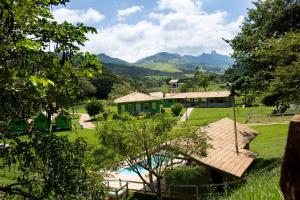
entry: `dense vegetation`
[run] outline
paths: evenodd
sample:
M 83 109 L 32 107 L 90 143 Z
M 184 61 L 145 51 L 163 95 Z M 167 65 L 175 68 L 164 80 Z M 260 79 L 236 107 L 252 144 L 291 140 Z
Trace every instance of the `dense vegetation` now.
M 299 92 L 300 84 L 299 79 L 300 67 L 300 53 L 299 48 L 300 35 L 299 33 L 300 27 L 299 23 L 300 19 L 300 1 L 272 0 L 270 1 L 260 1 L 254 2 L 255 7 L 249 10 L 248 16 L 242 26 L 241 32 L 232 40 L 228 41 L 234 50 L 233 56 L 236 60 L 236 64 L 226 74 L 229 80 L 232 82 L 236 81 L 240 91 L 245 95 L 250 94 L 253 96 L 262 95 L 263 101 L 266 105 L 275 105 L 293 103 L 299 103 Z
M 86 79 L 101 75 L 101 66 L 97 57 L 88 53 L 79 53 L 79 48 L 87 39 L 85 33 L 96 33 L 95 29 L 81 24 L 73 25 L 66 22 L 60 24 L 52 20 L 50 6 L 64 5 L 67 1 L 63 0 L 39 0 L 35 1 L 27 0 L 7 0 L 0 3 L 0 88 L 1 92 L 0 99 L 0 142 L 5 144 L 11 135 L 9 127 L 12 120 L 30 120 L 34 115 L 42 110 L 46 111 L 48 119 L 48 134 L 42 133 L 30 125 L 26 132 L 29 136 L 29 140 L 10 139 L 10 148 L 0 148 L 0 155 L 1 169 L 13 165 L 17 165 L 19 172 L 15 181 L 0 185 L 0 193 L 13 198 L 19 196 L 32 199 L 101 199 L 103 195 L 102 188 L 95 178 L 90 176 L 85 167 L 85 156 L 87 152 L 86 143 L 80 139 L 71 142 L 65 137 L 59 137 L 51 133 L 51 115 L 59 109 L 71 106 L 81 95 L 78 91 L 78 80 Z M 51 45 L 55 49 L 49 51 Z M 98 186 L 96 190 L 91 187 Z

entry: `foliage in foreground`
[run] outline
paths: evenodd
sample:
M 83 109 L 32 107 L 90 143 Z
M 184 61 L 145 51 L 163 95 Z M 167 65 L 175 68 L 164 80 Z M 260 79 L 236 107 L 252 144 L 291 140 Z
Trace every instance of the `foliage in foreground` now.
M 15 148 L 8 148 L 3 150 L 7 155 L 8 159 L 4 160 L 4 166 L 18 165 L 18 171 L 15 183 L 2 187 L 2 191 L 7 192 L 5 196 L 21 195 L 21 196 L 33 199 L 55 199 L 59 198 L 66 199 L 101 199 L 103 195 L 103 192 L 100 180 L 90 177 L 85 168 L 85 156 L 87 149 L 87 143 L 80 139 L 70 142 L 67 137 L 60 137 L 50 134 L 52 135 L 38 135 L 27 141 L 16 140 Z
M 96 32 L 95 28 L 79 24 L 75 25 L 65 22 L 61 24 L 54 21 L 50 10 L 52 6 L 65 5 L 68 0 L 6 0 L 0 2 L 0 92 L 0 143 L 5 143 L 8 137 L 12 137 L 9 126 L 12 120 L 31 121 L 35 114 L 41 111 L 46 111 L 47 115 L 49 133 L 50 129 L 51 116 L 60 109 L 68 108 L 81 96 L 78 90 L 78 80 L 85 79 L 101 74 L 101 66 L 97 57 L 88 53 L 79 53 L 80 48 L 87 39 L 86 34 Z M 33 129 L 32 123 L 26 132 L 32 139 L 22 142 L 15 139 L 10 139 L 11 148 L 7 149 L 1 149 L 0 160 L 4 162 L 4 167 L 8 167 L 13 163 L 18 166 L 21 175 L 12 183 L 0 185 L 0 192 L 25 198 L 36 199 L 50 198 L 55 199 L 95 199 L 94 192 L 98 194 L 97 190 L 91 190 L 91 186 L 94 185 L 85 170 L 84 160 L 85 154 L 85 144 L 79 141 L 72 143 L 68 142 L 66 138 L 51 135 L 37 136 L 39 132 Z
M 111 162 L 107 167 L 108 169 L 112 167 L 117 168 L 121 161 L 126 161 L 130 167 L 151 190 L 157 194 L 159 199 L 161 196 L 161 181 L 163 177 L 163 173 L 166 169 L 170 168 L 175 164 L 179 164 L 183 162 L 185 158 L 178 159 L 181 154 L 187 156 L 196 153 L 205 157 L 206 142 L 204 134 L 202 134 L 187 126 L 183 125 L 178 128 L 177 132 L 171 131 L 174 122 L 163 117 L 163 115 L 157 115 L 152 118 L 140 120 L 117 121 L 114 123 L 105 123 L 97 129 L 100 137 L 101 148 L 97 151 L 95 156 L 97 156 L 101 163 L 109 157 L 111 158 Z M 143 176 L 139 170 L 141 168 L 149 172 L 149 180 Z M 156 180 L 154 183 L 154 176 Z M 173 162 L 176 157 L 177 159 Z
M 243 88 L 243 93 L 248 93 L 250 88 L 256 94 L 262 94 L 267 100 L 263 101 L 268 105 L 277 105 L 280 103 L 299 103 L 300 99 L 299 93 L 300 83 L 299 81 L 300 69 L 299 65 L 300 61 L 300 52 L 299 48 L 300 42 L 299 24 L 300 18 L 300 1 L 274 0 L 264 1 L 260 0 L 254 3 L 254 8 L 250 9 L 247 17 L 241 28 L 241 32 L 229 42 L 234 50 L 233 56 L 236 60 L 236 65 L 226 73 L 231 81 L 235 81 L 239 78 L 244 76 L 251 80 L 251 84 L 247 84 L 247 88 Z

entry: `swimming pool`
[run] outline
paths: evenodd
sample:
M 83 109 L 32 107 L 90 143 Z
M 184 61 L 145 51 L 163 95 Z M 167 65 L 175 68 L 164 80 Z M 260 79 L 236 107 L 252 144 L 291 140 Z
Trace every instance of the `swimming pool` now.
M 118 174 L 127 175 L 133 176 L 137 176 L 137 173 L 133 171 L 134 170 L 130 167 L 126 167 L 124 168 L 120 168 L 117 172 Z M 143 175 L 147 174 L 148 171 L 141 167 L 142 166 L 137 166 L 137 168 L 140 174 Z
M 124 167 L 119 169 L 117 172 L 119 174 L 124 175 L 137 176 L 137 173 L 133 171 L 132 167 L 127 166 L 129 167 Z M 136 167 L 142 176 L 143 175 L 144 175 L 148 173 L 148 171 L 144 169 L 144 168 L 139 165 L 136 165 Z M 153 155 L 151 159 L 152 163 L 153 168 L 154 167 L 157 166 L 157 156 Z M 145 162 L 144 160 L 143 162 Z

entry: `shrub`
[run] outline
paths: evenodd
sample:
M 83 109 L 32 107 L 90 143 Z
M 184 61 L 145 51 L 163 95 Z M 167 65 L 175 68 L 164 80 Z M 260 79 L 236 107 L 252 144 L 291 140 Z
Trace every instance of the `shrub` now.
M 94 117 L 95 120 L 95 115 L 99 114 L 99 113 L 104 111 L 103 106 L 99 101 L 94 99 L 95 100 L 92 100 L 86 104 L 85 108 L 89 115 Z
M 109 112 L 108 111 L 104 111 L 103 113 L 103 117 L 105 121 L 106 121 L 109 115 Z
M 176 104 L 172 106 L 171 110 L 174 115 L 179 116 L 179 115 L 183 108 L 183 105 L 179 103 L 176 103 Z
M 114 113 L 112 117 L 114 121 L 115 120 L 119 120 L 123 118 L 119 115 L 120 114 L 115 113 Z
M 160 111 L 163 115 L 164 114 L 166 110 L 163 108 L 162 107 Z
M 206 177 L 204 175 L 205 170 L 203 167 L 199 166 L 180 166 L 182 167 L 177 167 L 173 169 L 167 169 L 164 173 L 166 179 L 168 183 L 173 184 L 191 184 L 199 182 L 204 182 L 206 181 Z

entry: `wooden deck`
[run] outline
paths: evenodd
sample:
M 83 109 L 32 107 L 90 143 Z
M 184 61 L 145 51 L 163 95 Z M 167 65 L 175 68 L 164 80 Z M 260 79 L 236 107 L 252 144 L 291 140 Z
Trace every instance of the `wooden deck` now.
M 226 118 L 223 119 L 211 124 L 204 128 L 208 139 L 207 143 L 208 142 L 212 147 L 208 149 L 206 157 L 195 154 L 190 156 L 195 160 L 202 164 L 224 172 L 232 175 L 237 177 L 241 177 L 256 157 L 256 154 L 246 149 L 248 145 L 259 133 L 259 132 L 244 125 L 237 123 L 238 136 L 238 140 L 239 154 L 237 154 L 235 148 L 234 131 L 233 120 Z

